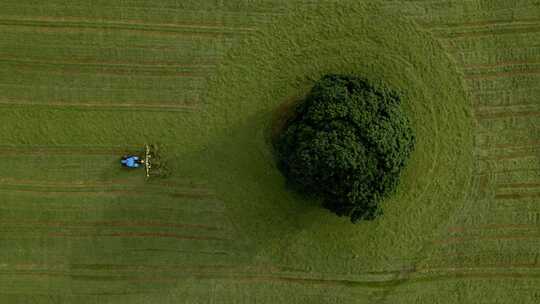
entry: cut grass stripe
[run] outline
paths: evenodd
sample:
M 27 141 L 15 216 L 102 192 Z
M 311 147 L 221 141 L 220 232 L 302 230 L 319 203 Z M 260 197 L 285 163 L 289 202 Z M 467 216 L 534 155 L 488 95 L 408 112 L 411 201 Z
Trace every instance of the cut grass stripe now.
M 251 283 L 256 282 L 267 282 L 292 284 L 329 286 L 342 287 L 363 287 L 379 289 L 397 285 L 404 282 L 404 279 L 394 279 L 383 281 L 365 281 L 350 279 L 313 278 L 282 275 L 255 274 L 215 273 L 180 273 L 168 275 L 153 275 L 147 274 L 146 276 L 134 275 L 82 275 L 62 272 L 49 271 L 47 272 L 0 272 L 0 275 L 7 276 L 14 275 L 18 276 L 59 277 L 66 276 L 72 279 L 89 281 L 93 280 L 104 281 L 114 281 L 118 280 L 123 281 L 176 281 L 183 278 L 193 278 L 201 280 L 206 279 L 232 280 Z
M 498 104 L 486 105 L 476 104 L 474 107 L 475 112 L 486 112 L 493 111 L 510 110 L 523 108 L 527 109 L 528 108 L 538 107 L 539 104 L 535 97 L 535 100 L 529 100 L 531 101 L 526 103 L 520 104 L 514 103 Z
M 153 248 L 146 248 L 144 249 L 130 249 L 129 252 L 139 252 L 146 255 L 148 252 L 160 254 L 163 253 L 175 253 L 184 254 L 205 255 L 229 255 L 232 253 L 225 251 L 191 251 L 175 249 Z
M 147 191 L 141 191 L 139 187 L 132 189 L 126 189 L 122 190 L 98 188 L 96 189 L 89 189 L 85 188 L 81 189 L 53 189 L 47 188 L 23 187 L 15 185 L 11 186 L 1 185 L 0 191 L 4 192 L 21 193 L 33 193 L 37 195 L 50 196 L 82 196 L 80 197 L 89 196 L 166 196 L 176 198 L 203 199 L 213 198 L 214 195 L 205 191 L 197 192 L 193 191 L 179 192 L 169 192 Z
M 513 189 L 516 188 L 540 188 L 540 182 L 530 182 L 526 183 L 502 183 L 497 185 L 497 187 L 502 189 L 507 188 Z
M 504 26 L 512 26 L 535 25 L 540 24 L 540 18 L 528 18 L 496 19 L 492 19 L 473 21 L 452 21 L 448 22 L 436 21 L 425 21 L 420 18 L 416 20 L 423 27 L 430 30 L 452 28 L 474 28 L 481 27 Z
M 104 22 L 64 21 L 60 20 L 54 21 L 31 20 L 1 19 L 0 26 L 32 27 L 41 28 L 89 30 L 115 30 L 128 31 L 153 35 L 160 34 L 189 36 L 206 37 L 214 39 L 229 35 L 237 35 L 252 31 L 255 29 L 244 30 L 240 29 L 209 28 L 191 27 L 184 27 L 176 25 L 149 24 L 137 23 L 115 22 Z
M 185 104 L 153 104 L 116 103 L 118 104 L 110 103 L 88 103 L 78 102 L 74 103 L 66 102 L 51 102 L 47 101 L 43 102 L 3 101 L 0 100 L 0 107 L 33 107 L 60 108 L 85 110 L 108 111 L 147 111 L 170 112 L 192 112 L 199 111 L 199 106 L 189 103 Z
M 461 227 L 463 226 L 449 227 L 447 232 L 454 233 L 464 233 L 469 231 L 486 230 L 500 230 L 498 229 L 504 230 L 509 229 L 528 230 L 532 230 L 539 229 L 538 225 L 524 224 L 486 224 L 482 225 L 473 226 Z
M 230 239 L 210 236 L 198 236 L 184 235 L 172 233 L 158 232 L 147 232 L 143 233 L 135 232 L 119 232 L 117 233 L 107 233 L 99 234 L 91 233 L 87 234 L 69 233 L 51 233 L 45 234 L 49 237 L 64 238 L 88 238 L 92 239 L 99 238 L 143 238 L 147 239 L 158 238 L 168 238 L 178 240 L 210 241 L 231 241 Z
M 529 235 L 503 235 L 485 236 L 463 237 L 451 237 L 444 239 L 436 240 L 432 241 L 433 244 L 438 245 L 445 245 L 461 243 L 467 243 L 485 241 L 524 241 L 534 239 L 540 239 L 540 234 L 531 234 Z
M 79 221 L 75 222 L 63 221 L 48 221 L 12 220 L 0 219 L 0 226 L 17 227 L 24 227 L 29 226 L 34 227 L 38 226 L 57 227 L 134 227 L 132 228 L 141 227 L 170 228 L 178 228 L 182 229 L 189 228 L 193 228 L 211 231 L 219 231 L 224 229 L 223 227 L 213 226 L 202 224 L 171 223 L 151 221 Z
M 444 32 L 434 33 L 437 38 L 441 39 L 475 39 L 481 37 L 485 37 L 501 35 L 517 35 L 535 33 L 540 33 L 540 25 L 535 25 L 533 26 L 527 26 L 515 28 L 503 28 L 489 29 L 473 31 L 466 31 Z
M 75 180 L 71 179 L 67 181 L 38 180 L 32 179 L 24 179 L 4 177 L 0 179 L 0 184 L 16 185 L 39 186 L 66 187 L 94 187 L 117 186 L 132 186 L 136 184 L 140 184 L 140 180 L 136 179 L 118 179 L 96 180 Z M 205 189 L 208 183 L 202 182 L 197 182 L 190 180 L 164 181 L 154 180 L 143 184 L 147 187 L 151 188 L 162 187 L 171 189 L 174 188 L 181 188 L 185 189 L 187 187 L 194 189 Z
M 540 69 L 524 69 L 520 70 L 509 71 L 495 72 L 488 72 L 480 73 L 476 71 L 474 73 L 467 73 L 464 77 L 465 80 L 486 79 L 501 78 L 508 77 L 523 76 L 540 75 Z
M 484 160 L 509 160 L 527 158 L 534 158 L 538 157 L 539 153 L 537 152 L 532 152 L 528 153 L 517 153 L 504 155 L 500 155 L 488 156 L 479 157 L 479 159 Z
M 539 65 L 540 61 L 532 60 L 516 60 L 512 61 L 501 61 L 494 63 L 473 63 L 465 64 L 461 67 L 472 70 L 475 69 L 487 69 L 507 67 L 521 66 L 534 65 Z
M 37 72 L 47 71 L 51 74 L 54 74 L 62 76 L 71 75 L 98 75 L 121 76 L 128 76 L 132 78 L 144 77 L 149 78 L 164 77 L 185 78 L 201 78 L 209 72 L 207 71 L 199 70 L 191 68 L 179 68 L 167 69 L 156 67 L 152 67 L 148 66 L 143 68 L 136 68 L 127 66 L 115 65 L 117 66 L 107 65 L 103 66 L 95 65 L 91 66 L 89 65 L 78 67 L 74 65 L 64 65 L 44 62 L 33 64 L 29 62 L 19 61 L 4 61 L 4 65 L 13 65 L 18 73 L 24 72 L 39 73 Z
M 139 91 L 148 94 L 147 91 L 152 89 L 152 86 L 144 87 L 137 87 L 139 88 L 131 87 L 120 88 L 110 87 L 104 87 L 100 88 L 94 87 L 75 87 L 71 86 L 49 85 L 16 84 L 10 83 L 0 83 L 0 87 L 15 88 L 20 88 L 24 90 L 30 90 L 28 89 L 38 90 L 43 89 L 47 91 L 73 91 L 78 93 L 86 91 L 99 95 L 99 93 L 95 93 L 96 90 L 100 90 L 104 92 L 119 92 L 127 94 L 127 93 L 135 91 Z M 193 88 L 185 88 L 181 86 L 171 87 L 159 88 L 160 91 L 170 93 L 168 94 L 180 93 L 186 90 L 190 90 Z M 194 90 L 199 90 L 202 88 L 198 87 Z
M 92 18 L 65 16 L 60 17 L 42 16 L 36 16 L 32 18 L 28 18 L 23 16 L 0 16 L 0 24 L 14 24 L 21 23 L 23 26 L 29 23 L 34 24 L 39 24 L 43 23 L 48 24 L 53 24 L 53 26 L 60 26 L 71 25 L 75 27 L 113 27 L 146 28 L 159 30 L 163 28 L 180 30 L 184 29 L 221 32 L 241 32 L 243 31 L 250 32 L 257 29 L 253 27 L 229 26 L 221 22 L 205 22 L 201 21 L 196 23 L 192 22 L 177 22 L 163 23 L 165 22 L 156 23 L 145 20 L 130 18 L 124 18 L 120 19 L 103 17 L 99 18 Z
M 142 152 L 144 144 L 129 146 L 121 148 L 97 147 L 87 146 L 89 147 L 73 146 L 46 146 L 24 145 L 14 146 L 0 145 L 0 155 L 12 155 L 16 156 L 23 155 L 34 155 L 38 156 L 49 155 L 109 155 L 119 156 L 127 153 Z
M 518 117 L 536 117 L 540 116 L 540 111 L 509 111 L 505 112 L 475 112 L 474 114 L 477 119 L 497 119 L 501 118 Z
M 193 62 L 180 63 L 177 61 L 172 61 L 168 62 L 164 61 L 158 61 L 142 62 L 138 61 L 134 62 L 124 61 L 118 61 L 114 62 L 108 61 L 98 61 L 87 59 L 83 59 L 75 61 L 55 60 L 36 59 L 30 58 L 21 59 L 16 57 L 0 57 L 0 63 L 17 64 L 23 64 L 35 66 L 37 65 L 52 66 L 64 66 L 85 67 L 89 66 L 94 67 L 105 67 L 109 66 L 114 67 L 141 68 L 153 68 L 157 69 L 170 68 L 213 68 L 217 65 L 217 61 Z
M 536 198 L 540 198 L 540 191 L 536 193 L 499 193 L 495 195 L 495 199 L 498 200 L 518 200 Z
M 218 5 L 214 2 L 207 3 L 196 0 L 197 5 L 187 3 L 180 6 L 163 3 L 158 6 L 153 3 L 135 2 L 128 5 L 124 5 L 120 2 L 114 2 L 108 1 L 105 4 L 100 2 L 100 6 L 107 10 L 116 10 L 118 16 L 123 16 L 122 12 L 138 11 L 148 14 L 148 12 L 157 12 L 158 16 L 168 12 L 178 15 L 195 15 L 197 20 L 204 19 L 199 15 L 203 12 L 208 19 L 214 20 L 219 17 L 230 17 L 234 19 L 240 19 L 251 16 L 257 19 L 265 19 L 265 16 L 280 15 L 287 6 L 282 3 L 269 2 L 267 3 L 254 3 L 246 2 L 242 4 L 234 2 L 229 3 L 223 2 Z M 75 9 L 79 12 L 88 12 L 92 10 L 94 4 L 86 3 L 69 3 L 69 5 L 62 3 L 58 4 L 50 1 L 45 6 L 23 3 L 18 2 L 10 5 L 6 2 L 7 8 L 13 8 L 18 11 L 22 9 L 29 14 L 33 11 L 42 15 L 43 10 L 50 8 L 52 12 L 64 11 L 67 9 Z M 65 17 L 60 14 L 60 18 Z

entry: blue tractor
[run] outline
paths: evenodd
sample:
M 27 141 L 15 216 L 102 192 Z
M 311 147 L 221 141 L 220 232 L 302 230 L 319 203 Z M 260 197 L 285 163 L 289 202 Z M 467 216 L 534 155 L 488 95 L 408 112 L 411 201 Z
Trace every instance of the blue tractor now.
M 165 171 L 163 165 L 160 165 L 159 158 L 157 155 L 158 147 L 155 143 L 150 145 L 146 144 L 145 147 L 145 152 L 144 156 L 130 155 L 124 155 L 121 159 L 121 165 L 126 168 L 133 169 L 144 167 L 146 174 L 145 174 L 147 179 L 153 176 L 163 176 Z
M 137 156 L 131 155 L 126 155 L 121 158 L 121 165 L 127 168 L 138 168 L 144 166 L 145 162 L 146 161 Z

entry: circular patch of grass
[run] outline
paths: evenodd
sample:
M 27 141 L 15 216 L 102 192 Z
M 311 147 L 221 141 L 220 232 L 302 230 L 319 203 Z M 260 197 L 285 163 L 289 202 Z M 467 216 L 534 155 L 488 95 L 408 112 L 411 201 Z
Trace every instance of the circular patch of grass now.
M 463 88 L 462 78 L 447 55 L 429 34 L 421 31 L 414 24 L 376 6 L 351 1 L 346 2 L 310 5 L 308 9 L 290 11 L 242 42 L 227 55 L 217 75 L 210 82 L 207 103 L 209 177 L 217 192 L 217 197 L 225 201 L 230 218 L 237 228 L 236 232 L 247 245 L 246 253 L 261 260 L 321 271 L 358 271 L 383 267 L 398 267 L 412 263 L 440 226 L 467 198 L 472 167 L 472 142 L 470 105 Z M 301 99 L 319 78 L 328 73 L 356 74 L 366 78 L 373 83 L 386 83 L 403 95 L 402 104 L 416 131 L 417 143 L 396 194 L 382 205 L 385 215 L 374 221 L 352 225 L 345 219 L 336 217 L 322 209 L 317 202 L 308 201 L 286 189 L 284 180 L 275 165 L 271 151 L 272 115 L 284 101 Z

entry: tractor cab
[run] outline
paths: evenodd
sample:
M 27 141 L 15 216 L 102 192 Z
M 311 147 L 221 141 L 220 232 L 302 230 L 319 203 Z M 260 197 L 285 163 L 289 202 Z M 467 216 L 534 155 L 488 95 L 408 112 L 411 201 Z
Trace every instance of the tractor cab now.
M 121 165 L 127 168 L 138 168 L 144 165 L 145 161 L 139 157 L 134 155 L 126 155 L 121 158 Z

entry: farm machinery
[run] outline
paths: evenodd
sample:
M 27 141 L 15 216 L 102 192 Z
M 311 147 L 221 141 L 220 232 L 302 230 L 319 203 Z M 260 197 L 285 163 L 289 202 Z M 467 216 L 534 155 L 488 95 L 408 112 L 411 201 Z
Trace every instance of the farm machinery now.
M 139 155 L 131 154 L 122 156 L 120 162 L 123 167 L 130 169 L 135 169 L 144 167 L 145 171 L 145 175 L 148 180 L 151 177 L 164 177 L 168 176 L 169 172 L 164 161 L 161 156 L 159 146 L 156 144 L 146 144 L 145 147 L 144 155 Z

